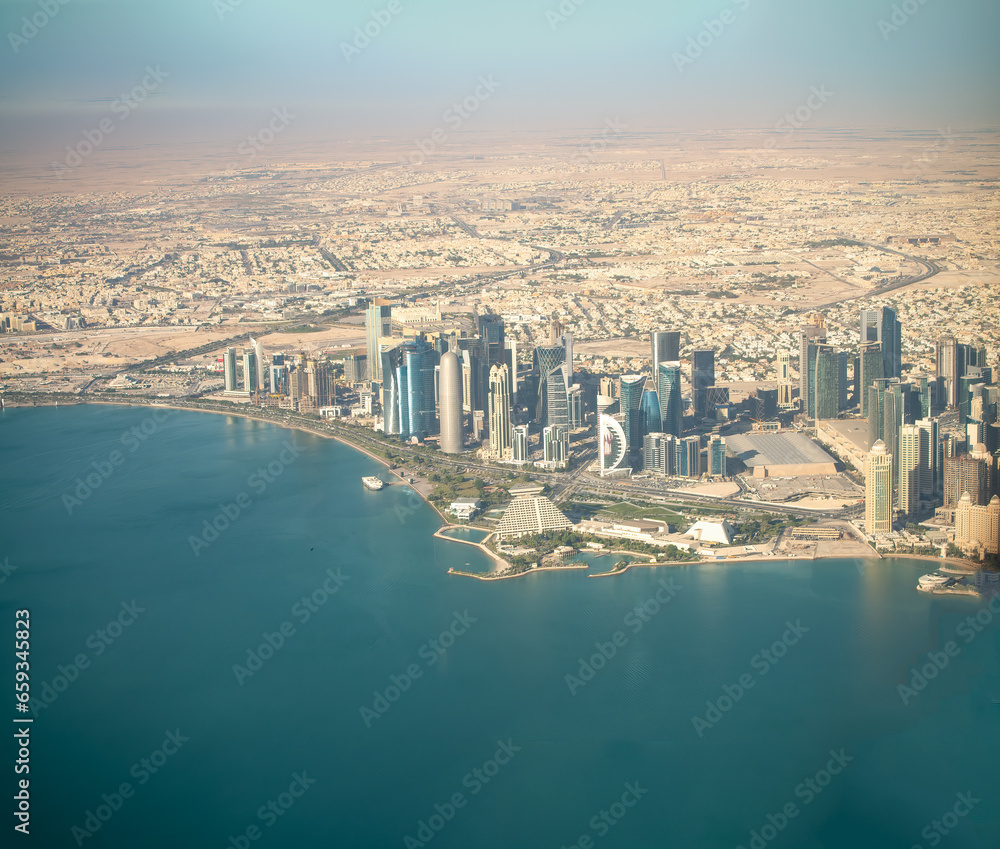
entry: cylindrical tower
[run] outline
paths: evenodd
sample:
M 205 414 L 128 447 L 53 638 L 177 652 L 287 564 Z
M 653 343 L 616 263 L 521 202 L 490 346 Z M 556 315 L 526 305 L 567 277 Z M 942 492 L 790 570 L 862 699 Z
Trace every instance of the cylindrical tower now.
M 463 451 L 462 384 L 461 365 L 455 352 L 449 351 L 441 355 L 439 379 L 440 417 L 440 447 L 443 453 L 458 454 Z

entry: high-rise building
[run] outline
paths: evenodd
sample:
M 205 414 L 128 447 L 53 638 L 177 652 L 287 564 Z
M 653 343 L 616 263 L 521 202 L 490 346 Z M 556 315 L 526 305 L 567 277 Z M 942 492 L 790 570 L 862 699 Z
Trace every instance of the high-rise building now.
M 915 425 L 902 425 L 899 435 L 898 487 L 899 509 L 903 515 L 914 515 L 918 513 L 922 462 L 921 449 L 921 429 Z
M 600 394 L 611 399 L 617 398 L 619 393 L 619 386 L 617 378 L 609 376 L 604 376 L 600 378 Z
M 675 473 L 675 459 L 677 437 L 670 434 L 653 432 L 646 434 L 643 439 L 643 470 L 669 476 Z
M 256 354 L 252 348 L 248 348 L 243 350 L 243 391 L 249 395 L 256 391 L 256 379 L 257 375 Z
M 661 417 L 661 431 L 680 437 L 683 430 L 683 400 L 681 394 L 681 366 L 678 361 L 659 364 L 656 377 L 657 383 L 656 387 Z
M 860 376 L 856 381 L 859 393 L 860 416 L 867 418 L 868 412 L 868 391 L 875 381 L 884 379 L 882 351 L 880 343 L 874 343 L 862 344 L 859 357 Z
M 919 420 L 915 423 L 920 431 L 920 456 L 921 460 L 920 477 L 920 494 L 930 497 L 937 493 L 940 470 L 938 463 L 939 446 L 938 433 L 938 420 L 925 418 Z
M 661 432 L 661 420 L 660 409 L 657 397 L 657 393 L 651 388 L 646 388 L 643 393 L 640 407 L 641 433 L 643 437 L 648 433 L 657 432 Z
M 959 500 L 955 513 L 955 544 L 963 548 L 977 548 L 992 554 L 1000 553 L 1000 497 L 994 495 L 986 506 L 974 505 L 969 494 L 965 492 Z
M 236 351 L 235 347 L 228 347 L 223 357 L 224 369 L 225 392 L 234 392 L 238 391 L 237 378 Z
M 521 425 L 513 428 L 512 435 L 512 461 L 516 463 L 527 463 L 529 460 L 529 434 L 527 425 Z
M 599 464 L 601 477 L 622 467 L 623 462 L 628 450 L 627 438 L 621 423 L 605 413 L 599 416 Z
M 504 344 L 505 350 L 505 363 L 508 368 L 508 372 L 511 385 L 510 394 L 512 405 L 518 404 L 518 377 L 517 340 L 512 338 L 505 338 Z
M 349 383 L 358 383 L 363 382 L 368 379 L 368 360 L 367 355 L 361 354 L 357 355 L 347 355 L 344 360 L 345 380 Z
M 512 459 L 513 443 L 508 371 L 505 365 L 492 365 L 489 375 L 489 389 L 488 396 L 490 453 L 494 459 L 504 461 Z
M 272 356 L 269 376 L 270 394 L 274 396 L 284 396 L 288 394 L 288 368 L 285 363 L 284 355 L 280 354 L 276 354 Z
M 553 345 L 544 347 L 539 346 L 534 349 L 534 371 L 539 376 L 538 385 L 538 392 L 535 409 L 535 421 L 542 426 L 548 424 L 548 376 L 556 368 L 565 362 L 566 350 L 563 345 Z
M 263 348 L 262 343 L 258 340 L 250 339 L 255 355 L 255 365 L 256 369 L 254 377 L 254 391 L 263 391 L 265 387 L 265 376 L 266 366 L 264 360 Z
M 827 336 L 825 321 L 821 314 L 816 313 L 811 318 L 810 323 L 800 326 L 799 373 L 799 391 L 801 408 L 803 413 L 807 413 L 808 384 L 810 371 L 808 357 L 808 344 L 825 343 Z
M 901 326 L 895 310 L 889 307 L 883 307 L 877 310 L 861 310 L 860 317 L 861 330 L 860 339 L 862 344 L 873 342 L 881 342 L 883 359 L 883 378 L 901 377 Z
M 808 417 L 820 420 L 835 419 L 840 409 L 841 387 L 841 365 L 839 353 L 832 346 L 809 344 L 808 360 L 815 373 L 810 375 L 808 394 Z M 846 384 L 846 373 L 843 380 Z M 844 368 L 846 372 L 846 359 Z
M 696 478 L 702 474 L 701 463 L 701 448 L 699 436 L 695 435 L 679 439 L 675 443 L 675 475 Z
M 777 402 L 780 409 L 790 409 L 794 406 L 793 395 L 793 391 L 794 383 L 791 376 L 791 368 L 790 366 L 791 356 L 787 350 L 781 350 L 777 352 L 778 396 Z
M 366 351 L 370 380 L 379 381 L 383 380 L 382 372 L 381 347 L 383 341 L 391 336 L 391 309 L 390 302 L 382 299 L 374 299 L 366 309 Z
M 885 443 L 878 439 L 869 452 L 866 465 L 865 486 L 866 495 L 865 512 L 865 528 L 869 535 L 888 534 L 892 529 L 893 484 L 892 477 L 892 458 L 886 451 Z
M 692 352 L 692 368 L 691 372 L 692 404 L 696 418 L 703 418 L 708 415 L 707 390 L 715 384 L 715 349 L 700 349 Z
M 565 427 L 555 425 L 544 428 L 542 433 L 543 453 L 543 459 L 545 463 L 552 464 L 559 467 L 565 467 L 569 453 L 569 430 Z
M 552 369 L 546 377 L 546 385 L 547 399 L 545 420 L 548 426 L 554 426 L 569 427 L 571 420 L 569 401 L 569 386 L 567 385 L 565 363 Z
M 620 382 L 620 400 L 621 410 L 625 417 L 625 429 L 627 450 L 637 449 L 641 447 L 642 441 L 641 407 L 642 393 L 645 382 L 645 377 L 641 375 L 622 375 Z
M 461 367 L 457 354 L 450 350 L 441 356 L 439 376 L 440 438 L 440 450 L 448 454 L 458 454 L 462 452 L 464 443 L 463 432 L 462 393 Z
M 707 451 L 708 469 L 708 474 L 714 477 L 726 478 L 727 474 L 726 451 L 727 453 L 726 440 L 717 434 L 713 434 L 709 439 Z
M 680 360 L 680 331 L 654 331 L 651 335 L 652 361 L 652 375 L 656 376 L 659 364 L 663 362 L 674 362 Z
M 951 457 L 946 457 L 944 461 L 944 506 L 948 508 L 956 507 L 963 493 L 969 493 L 973 505 L 983 505 L 987 503 L 990 487 L 990 463 L 991 459 L 984 446 L 974 446 L 973 452 Z

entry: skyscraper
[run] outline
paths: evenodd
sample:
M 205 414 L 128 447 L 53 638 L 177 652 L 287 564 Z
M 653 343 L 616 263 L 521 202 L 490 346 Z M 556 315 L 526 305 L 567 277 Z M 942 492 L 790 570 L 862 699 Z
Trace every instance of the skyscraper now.
M 827 335 L 824 319 L 821 314 L 817 313 L 811 317 L 810 323 L 800 326 L 799 377 L 799 387 L 802 412 L 807 414 L 808 383 L 810 371 L 808 360 L 808 344 L 813 343 L 821 343 L 826 341 Z
M 492 365 L 489 375 L 489 390 L 488 395 L 490 453 L 495 460 L 508 460 L 512 458 L 512 430 L 508 372 L 506 365 Z
M 390 302 L 382 299 L 374 299 L 366 309 L 366 351 L 369 370 L 369 378 L 374 381 L 382 381 L 382 363 L 380 355 L 380 347 L 383 340 L 391 336 L 391 309 Z
M 663 432 L 680 437 L 683 430 L 683 400 L 681 394 L 681 367 L 678 361 L 659 364 L 657 375 L 657 393 L 661 417 L 661 428 Z
M 927 496 L 933 496 L 937 491 L 940 478 L 940 469 L 938 463 L 939 446 L 938 433 L 938 420 L 926 418 L 917 421 L 916 425 L 920 431 L 920 456 L 921 460 L 920 479 L 920 493 Z
M 655 377 L 658 371 L 659 363 L 679 361 L 680 331 L 654 331 L 651 335 L 652 361 L 653 362 L 652 373 Z
M 899 437 L 898 486 L 899 508 L 903 515 L 914 515 L 918 512 L 920 489 L 920 480 L 922 460 L 921 453 L 921 429 L 915 425 L 903 425 L 900 429 Z
M 656 392 L 653 389 L 649 388 L 644 390 L 640 407 L 641 427 L 641 433 L 643 437 L 646 433 L 661 432 L 661 418 L 659 405 Z
M 710 438 L 708 444 L 707 456 L 708 462 L 708 474 L 714 477 L 720 477 L 725 478 L 727 474 L 726 454 L 727 450 L 725 438 L 714 433 Z
M 621 467 L 628 450 L 626 435 L 621 423 L 611 416 L 604 413 L 599 416 L 599 462 L 601 477 Z
M 641 407 L 642 393 L 646 378 L 641 375 L 622 375 L 620 383 L 620 406 L 625 418 L 624 426 L 627 450 L 640 448 L 642 443 Z
M 264 361 L 263 347 L 260 340 L 250 339 L 254 351 L 256 368 L 254 389 L 261 392 L 265 387 L 265 375 L 266 367 Z
M 878 439 L 872 447 L 869 453 L 866 465 L 865 486 L 866 495 L 865 510 L 865 528 L 868 535 L 886 534 L 892 531 L 892 457 L 887 453 L 885 443 Z
M 571 420 L 569 404 L 569 386 L 567 385 L 565 363 L 552 369 L 546 377 L 546 385 L 547 399 L 545 421 L 548 427 L 555 425 L 568 428 Z
M 643 439 L 643 470 L 669 476 L 674 474 L 675 465 L 676 437 L 669 434 L 653 432 L 645 435 Z
M 461 367 L 457 354 L 450 350 L 441 356 L 439 376 L 440 420 L 440 448 L 443 453 L 458 454 L 462 452 L 464 440 L 463 435 L 462 392 Z
M 543 452 L 543 461 L 558 466 L 565 467 L 569 453 L 569 433 L 567 427 L 557 426 L 545 427 L 542 434 Z
M 876 310 L 860 310 L 860 341 L 863 345 L 872 342 L 881 342 L 883 359 L 883 377 L 901 377 L 901 324 L 894 309 L 886 306 Z
M 814 345 L 810 344 L 808 354 L 810 364 L 815 370 L 815 374 L 810 376 L 808 402 L 808 417 L 819 420 L 836 418 L 840 409 L 841 387 L 841 363 L 839 353 L 829 345 Z M 846 371 L 846 361 L 843 369 Z
M 529 459 L 528 425 L 521 425 L 513 428 L 512 435 L 512 460 L 516 463 L 527 463 Z
M 790 361 L 791 357 L 787 350 L 781 350 L 777 352 L 778 396 L 777 402 L 780 409 L 789 409 L 793 407 L 793 388 L 794 384 L 791 377 Z
M 701 449 L 699 436 L 695 435 L 679 439 L 675 443 L 675 473 L 680 476 L 696 478 L 701 476 Z
M 225 392 L 236 392 L 238 388 L 237 383 L 236 349 L 233 347 L 228 347 L 223 357 L 225 388 Z
M 547 418 L 548 410 L 548 376 L 554 369 L 565 361 L 566 350 L 561 344 L 551 346 L 539 346 L 534 349 L 534 370 L 539 377 L 538 384 L 538 391 L 535 408 L 535 421 L 540 425 L 548 424 Z
M 866 418 L 868 414 L 868 391 L 875 381 L 884 378 L 882 353 L 880 343 L 872 343 L 862 344 L 859 357 L 860 377 L 856 380 L 856 384 L 859 388 L 859 399 L 860 415 Z
M 243 391 L 249 395 L 256 391 L 256 379 L 257 375 L 256 354 L 252 348 L 248 348 L 243 350 Z
M 696 418 L 702 418 L 708 415 L 707 392 L 708 388 L 715 385 L 715 349 L 700 349 L 692 352 L 691 384 L 692 388 L 692 404 Z

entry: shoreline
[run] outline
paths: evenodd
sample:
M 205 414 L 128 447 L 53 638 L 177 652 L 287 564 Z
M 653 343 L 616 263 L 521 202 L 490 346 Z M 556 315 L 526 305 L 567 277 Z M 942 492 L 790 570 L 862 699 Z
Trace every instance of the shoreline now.
M 501 564 L 509 568 L 510 564 L 480 543 L 448 537 L 439 533 L 445 529 L 465 526 L 455 525 L 415 486 L 406 482 L 401 474 L 390 468 L 388 462 L 360 446 L 334 433 L 310 425 L 274 421 L 242 411 L 216 410 L 152 400 L 145 402 L 114 401 L 91 399 L 63 405 L 68 406 L 97 405 L 144 408 L 152 407 L 236 417 L 272 425 L 288 430 L 298 430 L 318 437 L 332 439 L 363 454 L 382 465 L 386 471 L 398 480 L 386 484 L 409 486 L 437 515 L 443 524 L 433 532 L 432 537 L 477 547 L 492 560 L 495 565 Z M 888 553 L 884 555 L 872 550 L 872 558 L 829 555 L 784 555 L 772 554 L 767 556 L 735 557 L 692 561 L 632 563 L 620 570 L 593 574 L 587 577 L 607 577 L 624 574 L 634 567 L 646 568 L 660 566 L 761 562 L 841 560 L 845 559 L 874 560 L 904 559 L 919 560 L 937 564 L 935 570 L 943 564 L 950 564 L 964 575 L 971 575 L 978 571 L 975 564 L 956 558 L 900 553 Z M 450 569 L 447 573 L 484 580 L 504 580 L 543 571 L 590 569 L 590 564 L 538 567 L 510 575 L 478 574 Z M 59 406 L 59 403 L 30 405 L 13 403 L 6 406 L 27 409 L 40 406 Z M 635 555 L 637 553 L 611 550 L 609 554 L 617 553 Z

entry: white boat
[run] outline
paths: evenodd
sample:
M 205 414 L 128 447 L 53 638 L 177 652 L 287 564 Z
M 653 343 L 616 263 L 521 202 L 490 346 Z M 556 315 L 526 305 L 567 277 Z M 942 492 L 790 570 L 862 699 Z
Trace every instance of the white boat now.
M 365 477 L 362 477 L 362 482 L 367 489 L 375 491 L 381 490 L 385 485 L 384 481 L 380 478 L 376 476 L 369 476 Z

